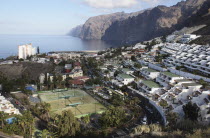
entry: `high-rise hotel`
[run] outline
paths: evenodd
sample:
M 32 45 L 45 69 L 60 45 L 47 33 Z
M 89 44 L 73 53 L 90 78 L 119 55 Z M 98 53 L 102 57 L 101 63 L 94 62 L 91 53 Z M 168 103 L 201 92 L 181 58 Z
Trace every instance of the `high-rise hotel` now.
M 19 59 L 27 59 L 27 57 L 29 57 L 33 55 L 36 55 L 37 51 L 37 48 L 32 46 L 32 44 L 25 44 L 27 45 L 22 45 L 18 46 L 18 53 Z

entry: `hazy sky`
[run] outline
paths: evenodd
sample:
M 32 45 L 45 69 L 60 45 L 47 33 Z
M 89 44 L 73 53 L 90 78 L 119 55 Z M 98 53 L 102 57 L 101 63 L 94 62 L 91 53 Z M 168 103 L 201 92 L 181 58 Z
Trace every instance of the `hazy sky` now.
M 145 9 L 159 5 L 163 5 L 170 6 L 176 4 L 179 0 L 0 0 L 0 34 L 32 34 L 55 35 L 63 35 L 70 31 L 69 30 L 77 25 L 82 24 L 90 17 L 102 14 L 125 11 L 126 12 L 132 12 L 141 10 Z

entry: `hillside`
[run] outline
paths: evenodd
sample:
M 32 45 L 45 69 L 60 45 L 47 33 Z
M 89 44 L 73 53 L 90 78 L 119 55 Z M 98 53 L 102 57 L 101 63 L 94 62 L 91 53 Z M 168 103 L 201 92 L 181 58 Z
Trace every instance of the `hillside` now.
M 111 14 L 103 15 L 92 17 L 87 20 L 84 25 L 80 25 L 72 29 L 69 34 L 72 36 L 79 37 L 79 38 L 88 40 L 93 39 L 102 39 L 102 37 L 105 33 L 105 32 L 113 23 L 117 21 L 121 21 L 127 19 L 127 18 L 136 16 L 144 11 L 138 11 L 140 12 L 128 13 L 120 12 Z
M 77 31 L 77 37 L 80 37 L 82 39 L 101 39 L 105 41 L 120 44 L 130 44 L 142 41 L 150 40 L 150 39 L 161 36 L 170 34 L 176 30 L 179 30 L 185 27 L 203 24 L 208 24 L 210 19 L 208 14 L 209 10 L 209 0 L 188 0 L 177 3 L 176 5 L 170 7 L 162 6 L 158 6 L 154 8 L 139 12 L 129 14 L 125 13 L 118 13 L 93 17 L 88 20 L 82 27 L 79 33 Z M 207 35 L 210 33 L 206 29 L 202 30 L 199 30 L 195 33 L 199 34 L 203 34 Z
M 17 79 L 22 77 L 22 75 L 27 75 L 30 81 L 31 80 L 37 80 L 39 76 L 42 73 L 46 73 L 54 71 L 52 70 L 54 69 L 52 64 L 45 64 L 37 63 L 21 62 L 23 63 L 18 63 L 10 65 L 1 65 L 0 68 L 0 73 L 3 73 L 4 76 L 9 79 Z

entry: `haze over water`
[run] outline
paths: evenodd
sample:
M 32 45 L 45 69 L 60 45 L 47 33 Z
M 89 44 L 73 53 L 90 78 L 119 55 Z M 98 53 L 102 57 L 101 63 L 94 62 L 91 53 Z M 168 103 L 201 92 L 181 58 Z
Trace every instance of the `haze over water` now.
M 81 39 L 69 36 L 65 36 L 41 35 L 0 35 L 0 58 L 5 58 L 9 56 L 13 56 L 17 55 L 18 51 L 18 45 L 22 45 L 30 43 L 35 47 L 37 47 L 39 46 L 41 54 L 42 53 L 54 51 L 76 51 L 95 50 L 102 50 L 113 46 L 110 45 L 100 40 L 81 40 Z

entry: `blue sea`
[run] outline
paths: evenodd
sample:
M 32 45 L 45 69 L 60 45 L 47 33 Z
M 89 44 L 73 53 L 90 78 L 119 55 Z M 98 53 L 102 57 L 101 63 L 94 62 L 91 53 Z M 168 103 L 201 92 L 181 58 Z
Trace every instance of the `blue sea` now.
M 0 35 L 0 58 L 5 58 L 9 56 L 13 56 L 17 55 L 18 49 L 18 45 L 21 45 L 31 43 L 34 47 L 38 47 L 39 45 L 40 51 L 41 53 L 45 53 L 55 51 L 77 51 L 96 50 L 103 50 L 110 47 L 115 47 L 115 46 L 108 44 L 103 41 L 99 40 L 82 40 L 78 38 L 69 36 L 65 36 L 41 35 Z

